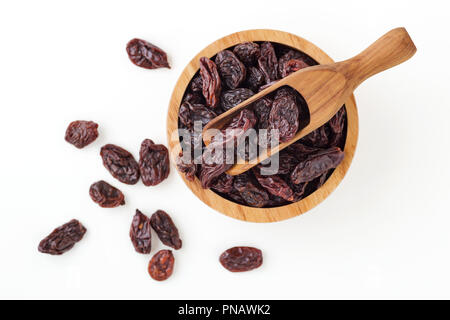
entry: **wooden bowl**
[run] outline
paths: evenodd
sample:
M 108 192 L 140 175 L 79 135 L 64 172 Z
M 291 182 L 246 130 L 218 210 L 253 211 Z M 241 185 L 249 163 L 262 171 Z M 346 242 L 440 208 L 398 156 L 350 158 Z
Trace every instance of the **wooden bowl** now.
M 306 212 L 320 203 L 334 190 L 341 181 L 349 168 L 355 152 L 358 135 L 358 118 L 355 100 L 353 95 L 345 102 L 347 113 L 347 136 L 344 150 L 345 158 L 328 179 L 324 185 L 301 201 L 280 207 L 270 208 L 255 208 L 237 204 L 222 197 L 211 190 L 202 188 L 199 180 L 189 181 L 180 173 L 181 177 L 192 192 L 205 203 L 212 208 L 230 217 L 250 222 L 274 222 L 294 217 Z M 222 50 L 226 49 L 240 43 L 248 41 L 267 41 L 279 43 L 296 49 L 305 53 L 321 64 L 325 64 L 334 62 L 325 52 L 310 42 L 298 36 L 285 32 L 273 30 L 259 29 L 261 30 L 250 30 L 234 33 L 215 41 L 197 54 L 184 69 L 177 82 L 170 100 L 167 121 L 167 130 L 171 160 L 174 165 L 175 160 L 181 149 L 178 133 L 178 114 L 181 101 L 189 83 L 199 68 L 199 58 L 203 56 L 210 58 Z

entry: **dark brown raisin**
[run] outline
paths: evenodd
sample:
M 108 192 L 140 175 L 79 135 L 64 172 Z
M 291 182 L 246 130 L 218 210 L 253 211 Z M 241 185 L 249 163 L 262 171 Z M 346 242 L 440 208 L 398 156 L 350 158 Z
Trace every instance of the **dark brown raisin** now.
M 289 50 L 279 58 L 279 74 L 281 78 L 287 77 L 292 69 L 292 68 L 298 66 L 304 68 L 316 64 L 315 62 L 311 61 L 311 59 L 305 55 L 297 51 Z M 296 62 L 292 62 L 293 59 Z
M 321 176 L 329 170 L 337 167 L 342 161 L 344 157 L 344 153 L 338 147 L 333 147 L 328 149 L 309 155 L 306 159 L 300 162 L 295 168 L 291 174 L 291 179 L 294 184 L 297 184 L 310 181 L 316 178 Z
M 139 164 L 140 171 L 142 180 L 145 186 L 154 186 L 160 183 L 167 178 L 170 172 L 170 166 L 168 149 L 164 145 L 160 144 L 155 144 L 151 139 L 145 139 L 141 144 Z
M 202 92 L 203 87 L 203 83 L 202 78 L 199 73 L 192 79 L 191 84 L 191 88 L 192 92 L 196 93 L 198 92 Z
M 132 243 L 137 253 L 147 254 L 151 252 L 151 232 L 150 219 L 136 208 L 136 213 L 133 218 L 131 225 L 129 234 Z
M 255 169 L 254 172 L 256 178 L 260 185 L 271 194 L 278 197 L 282 198 L 288 201 L 294 201 L 294 194 L 292 190 L 286 182 L 282 178 L 277 175 L 262 175 L 257 172 L 259 171 Z
M 221 90 L 221 80 L 215 63 L 206 57 L 202 57 L 200 60 L 200 73 L 202 80 L 202 93 L 206 100 L 207 106 L 212 108 L 216 108 L 219 102 Z
M 233 185 L 235 190 L 239 192 L 243 200 L 250 206 L 256 207 L 260 208 L 265 206 L 269 200 L 269 196 L 267 192 L 256 184 L 251 178 L 248 173 L 235 176 Z
M 270 42 L 265 42 L 260 45 L 261 52 L 260 56 L 258 60 L 258 64 L 260 69 L 263 73 L 265 77 L 266 84 L 267 84 L 278 79 L 278 61 L 273 47 Z
M 183 158 L 183 153 L 181 152 L 177 158 L 177 162 L 176 163 L 177 167 L 181 173 L 183 173 L 186 179 L 190 181 L 194 181 L 196 174 L 198 169 L 197 164 L 194 163 L 192 157 L 188 162 L 187 160 Z
M 151 216 L 150 221 L 152 228 L 154 229 L 162 243 L 177 250 L 182 247 L 182 242 L 179 236 L 179 233 L 177 228 L 173 222 L 171 218 L 166 212 L 162 210 L 158 210 Z
M 233 185 L 234 177 L 225 173 L 222 173 L 218 178 L 214 180 L 211 186 L 211 189 L 213 189 L 218 192 L 223 193 L 229 193 L 233 189 Z
M 118 146 L 111 144 L 107 144 L 101 148 L 100 154 L 102 158 L 104 166 L 111 174 L 115 178 L 124 183 L 133 185 L 137 183 L 140 177 L 139 165 L 138 164 L 131 153 L 124 149 Z
M 221 108 L 225 111 L 229 110 L 253 96 L 254 94 L 250 89 L 244 88 L 236 88 L 238 89 L 234 89 L 223 92 L 220 99 L 220 104 Z
M 291 74 L 292 73 L 302 69 L 305 68 L 309 67 L 309 65 L 304 62 L 304 61 L 296 59 L 292 59 L 288 61 L 283 65 L 284 67 L 282 70 L 281 77 L 283 78 Z
M 193 104 L 189 102 L 184 101 L 180 107 L 179 114 L 179 121 L 184 127 L 189 129 L 193 128 L 195 122 L 200 121 L 203 127 L 204 126 L 218 115 L 215 112 L 201 104 Z
M 89 193 L 92 200 L 97 203 L 100 207 L 107 208 L 112 208 L 120 206 L 125 204 L 124 196 L 122 192 L 118 189 L 112 186 L 105 181 L 101 180 L 92 184 L 90 187 Z
M 249 271 L 257 268 L 262 265 L 263 261 L 262 251 L 259 249 L 251 247 L 234 247 L 229 249 L 222 253 L 219 259 L 220 262 L 224 268 L 232 272 L 240 272 Z
M 160 250 L 153 256 L 149 263 L 148 270 L 151 277 L 155 280 L 159 281 L 163 281 L 167 279 L 172 275 L 174 266 L 174 257 L 171 250 Z
M 169 64 L 167 60 L 167 54 L 163 50 L 148 42 L 144 40 L 135 38 L 129 41 L 126 49 L 129 57 L 132 62 L 136 65 L 140 67 L 148 69 L 164 68 L 170 68 Z
M 255 64 L 260 55 L 260 49 L 258 44 L 253 42 L 245 42 L 235 46 L 233 50 L 233 52 L 245 65 L 250 66 Z
M 98 135 L 98 124 L 94 122 L 90 121 L 78 120 L 79 121 L 74 121 L 70 123 L 66 131 L 65 136 L 66 141 L 72 144 L 76 147 L 81 149 L 88 145 L 97 139 Z
M 239 87 L 241 83 L 245 80 L 246 76 L 246 69 L 243 63 L 236 57 L 234 53 L 228 50 L 223 50 L 216 55 L 215 61 L 221 78 L 227 87 L 231 89 L 235 89 Z
M 40 242 L 38 248 L 40 252 L 49 254 L 54 255 L 60 255 L 68 251 L 73 248 L 76 243 L 81 240 L 86 232 L 86 229 L 78 220 L 74 219 L 67 223 L 57 228 L 49 235 Z
M 295 96 L 290 94 L 281 94 L 279 89 L 272 105 L 271 111 L 269 117 L 269 126 L 270 130 L 278 130 L 280 142 L 286 142 L 290 140 L 294 137 L 297 132 L 299 128 L 299 110 L 297 105 Z
M 253 109 L 257 117 L 258 121 L 258 128 L 261 129 L 268 129 L 269 123 L 269 115 L 272 107 L 273 101 L 273 100 L 267 97 L 264 97 L 257 100 L 257 101 L 253 103 Z
M 265 84 L 265 79 L 264 75 L 261 71 L 261 70 L 255 67 L 249 67 L 247 73 L 247 78 L 245 83 L 252 91 L 257 92 L 259 91 L 259 88 Z

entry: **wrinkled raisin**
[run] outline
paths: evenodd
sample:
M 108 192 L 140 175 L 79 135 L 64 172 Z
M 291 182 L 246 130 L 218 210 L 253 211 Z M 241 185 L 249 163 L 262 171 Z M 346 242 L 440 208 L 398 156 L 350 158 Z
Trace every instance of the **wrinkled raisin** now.
M 262 251 L 256 248 L 250 247 L 234 247 L 227 250 L 221 254 L 219 260 L 223 267 L 232 272 L 240 272 L 249 271 L 257 268 L 262 265 L 263 261 Z
M 160 250 L 153 256 L 149 263 L 148 270 L 151 277 L 155 280 L 159 281 L 163 281 L 167 279 L 172 275 L 174 266 L 174 257 L 171 250 Z
M 206 100 L 207 105 L 212 108 L 216 108 L 219 102 L 221 90 L 221 80 L 215 63 L 206 57 L 202 57 L 200 60 L 200 73 L 202 80 L 202 93 Z
M 263 73 L 267 84 L 278 79 L 278 61 L 273 47 L 270 42 L 263 42 L 260 47 L 261 51 L 260 56 L 258 60 L 258 64 L 260 69 Z
M 74 219 L 67 223 L 57 228 L 49 235 L 40 242 L 38 248 L 40 252 L 49 254 L 54 255 L 60 255 L 68 251 L 73 248 L 75 244 L 81 240 L 86 232 L 86 229 L 78 220 Z
M 98 124 L 94 122 L 90 121 L 78 120 L 80 121 L 75 121 L 70 123 L 66 131 L 65 136 L 66 141 L 72 144 L 76 147 L 81 149 L 88 145 L 98 138 Z
M 291 174 L 291 179 L 294 184 L 298 184 L 304 182 L 310 181 L 316 178 L 321 176 L 329 170 L 337 167 L 342 161 L 344 157 L 344 153 L 337 147 L 333 147 L 326 150 L 320 151 L 314 154 L 309 155 L 306 159 L 300 162 L 295 168 Z
M 245 65 L 250 66 L 255 64 L 260 55 L 260 49 L 258 44 L 253 42 L 245 42 L 235 46 L 233 50 L 233 52 Z
M 154 229 L 162 243 L 177 250 L 182 247 L 182 242 L 179 236 L 179 233 L 177 228 L 173 222 L 171 218 L 166 212 L 162 210 L 158 210 L 151 216 L 150 221 L 152 228 Z
M 127 45 L 127 52 L 130 60 L 136 65 L 140 67 L 148 69 L 165 68 L 170 68 L 169 64 L 167 60 L 167 54 L 163 50 L 148 42 L 144 40 L 135 38 L 129 41 Z
M 100 154 L 102 158 L 104 166 L 111 174 L 115 178 L 124 183 L 133 185 L 137 183 L 140 177 L 139 165 L 138 164 L 131 153 L 124 149 L 118 146 L 111 144 L 107 144 L 101 148 Z
M 92 184 L 90 187 L 89 194 L 93 201 L 97 203 L 100 207 L 107 208 L 113 208 L 125 204 L 124 196 L 122 192 L 118 189 L 112 186 L 105 181 L 101 180 Z
M 167 149 L 164 145 L 160 144 L 155 144 L 151 139 L 145 139 L 141 144 L 139 164 L 140 171 L 142 180 L 145 186 L 154 186 L 160 183 L 167 178 L 170 172 L 169 154 Z
M 151 252 L 151 234 L 150 219 L 145 215 L 137 209 L 132 221 L 129 234 L 132 243 L 137 253 L 147 254 Z
M 229 90 L 223 92 L 220 99 L 220 105 L 223 110 L 226 111 L 234 107 L 248 99 L 255 94 L 250 89 L 244 88 L 238 88 L 236 89 Z
M 225 50 L 218 53 L 215 59 L 215 62 L 218 68 L 219 73 L 223 81 L 228 88 L 233 89 L 238 88 L 241 83 L 245 80 L 246 76 L 246 69 L 243 63 L 236 57 L 234 53 L 228 50 Z

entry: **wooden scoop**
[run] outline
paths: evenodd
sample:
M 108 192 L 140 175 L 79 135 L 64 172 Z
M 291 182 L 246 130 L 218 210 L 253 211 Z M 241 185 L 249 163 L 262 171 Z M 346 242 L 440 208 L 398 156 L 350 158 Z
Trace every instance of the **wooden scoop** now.
M 233 116 L 257 100 L 283 86 L 287 85 L 297 90 L 303 97 L 307 103 L 310 114 L 310 121 L 308 125 L 297 133 L 294 138 L 271 149 L 267 149 L 256 158 L 248 162 L 241 160 L 226 172 L 231 175 L 236 175 L 244 172 L 318 128 L 330 120 L 336 113 L 356 88 L 366 79 L 380 72 L 395 66 L 411 58 L 416 53 L 416 48 L 405 28 L 396 28 L 385 34 L 365 50 L 355 57 L 341 62 L 325 65 L 320 65 L 302 69 L 281 80 L 212 120 L 203 129 L 203 139 L 208 146 L 214 134 L 207 129 L 221 129 L 228 124 Z

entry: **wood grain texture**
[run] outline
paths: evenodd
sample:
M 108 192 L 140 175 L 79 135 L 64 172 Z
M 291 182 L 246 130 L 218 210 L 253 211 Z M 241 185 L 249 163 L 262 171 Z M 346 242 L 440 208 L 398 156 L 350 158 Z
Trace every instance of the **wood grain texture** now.
M 297 216 L 310 210 L 321 202 L 334 190 L 344 177 L 352 161 L 356 147 L 358 135 L 358 118 L 355 100 L 353 94 L 345 102 L 348 121 L 346 143 L 344 150 L 345 157 L 341 164 L 335 169 L 333 173 L 323 186 L 307 197 L 298 202 L 276 208 L 254 208 L 241 205 L 225 199 L 210 190 L 201 188 L 200 182 L 197 178 L 192 182 L 185 179 L 184 175 L 180 174 L 182 178 L 191 191 L 201 200 L 210 207 L 230 217 L 251 222 L 276 222 Z M 193 58 L 181 74 L 176 84 L 170 101 L 167 119 L 167 132 L 171 159 L 171 163 L 175 166 L 176 157 L 181 150 L 178 134 L 178 111 L 185 91 L 190 81 L 199 68 L 199 58 L 203 56 L 210 58 L 220 51 L 245 41 L 271 41 L 295 48 L 307 54 L 321 64 L 330 64 L 334 61 L 322 50 L 310 42 L 298 36 L 285 32 L 273 30 L 259 29 L 261 30 L 251 30 L 234 33 L 218 40 L 209 45 Z

